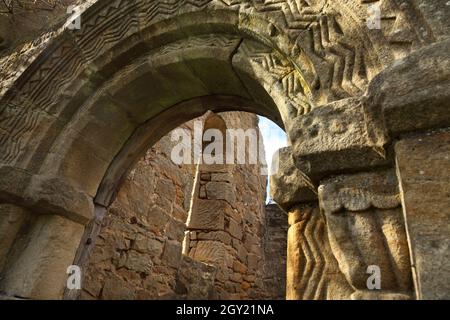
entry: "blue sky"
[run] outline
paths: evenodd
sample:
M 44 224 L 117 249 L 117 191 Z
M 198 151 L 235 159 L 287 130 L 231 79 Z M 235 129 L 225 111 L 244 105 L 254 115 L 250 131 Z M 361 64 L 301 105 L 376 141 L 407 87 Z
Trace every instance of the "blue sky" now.
M 259 116 L 259 127 L 261 131 L 263 137 L 266 156 L 266 160 L 269 168 L 271 168 L 272 158 L 276 151 L 281 148 L 287 146 L 287 138 L 286 134 L 280 127 L 270 120 L 264 117 Z M 267 201 L 270 200 L 268 195 Z M 269 185 L 268 187 L 268 193 L 269 195 Z

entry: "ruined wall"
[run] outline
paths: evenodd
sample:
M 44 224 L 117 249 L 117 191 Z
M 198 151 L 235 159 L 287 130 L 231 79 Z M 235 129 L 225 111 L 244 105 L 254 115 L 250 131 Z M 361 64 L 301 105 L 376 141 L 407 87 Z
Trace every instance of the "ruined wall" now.
M 267 180 L 265 176 L 261 175 L 261 164 L 210 165 L 202 164 L 199 168 L 193 198 L 185 244 L 185 253 L 196 260 L 217 266 L 216 286 L 217 298 L 222 299 L 254 299 L 267 297 L 263 282 L 264 276 L 264 248 L 263 241 L 265 221 L 265 214 L 264 205 Z M 230 114 L 221 114 L 226 124 L 227 129 L 241 129 L 245 130 L 257 127 L 257 118 L 249 114 L 243 114 L 238 118 Z
M 130 173 L 105 217 L 101 231 L 85 272 L 82 299 L 176 299 L 180 298 L 203 299 L 278 298 L 278 292 L 267 292 L 264 283 L 268 281 L 272 287 L 276 282 L 269 278 L 276 275 L 265 275 L 264 241 L 266 237 L 265 197 L 266 177 L 261 175 L 259 166 L 244 165 L 228 167 L 229 172 L 220 174 L 202 174 L 202 180 L 208 180 L 202 185 L 204 196 L 220 199 L 221 207 L 208 207 L 202 212 L 203 216 L 212 215 L 212 224 L 223 224 L 210 230 L 188 231 L 187 236 L 196 250 L 183 255 L 182 249 L 195 175 L 196 165 L 177 166 L 170 159 L 173 144 L 169 134 L 149 150 Z M 257 128 L 257 119 L 255 115 L 244 113 L 221 114 L 230 127 Z M 219 257 L 208 254 L 216 249 L 223 255 Z M 190 122 L 183 127 L 192 130 L 194 122 Z M 224 260 L 229 262 L 226 269 L 222 268 Z M 216 166 L 219 171 L 228 166 Z M 284 271 L 280 269 L 280 276 L 284 276 Z M 277 238 L 275 234 L 266 239 Z
M 171 298 L 175 296 L 177 275 L 180 265 L 188 263 L 181 257 L 181 244 L 184 234 L 184 227 L 189 206 L 189 200 L 195 166 L 177 166 L 170 160 L 171 146 L 170 136 L 166 136 L 148 151 L 130 173 L 104 219 L 103 226 L 90 259 L 86 272 L 82 298 L 121 299 Z
M 274 299 L 284 300 L 286 297 L 286 273 L 287 267 L 286 263 L 287 257 L 287 245 L 288 221 L 288 214 L 276 204 L 268 204 L 265 209 L 266 215 L 265 231 L 263 240 L 264 244 L 264 286 L 266 290 L 266 294 Z

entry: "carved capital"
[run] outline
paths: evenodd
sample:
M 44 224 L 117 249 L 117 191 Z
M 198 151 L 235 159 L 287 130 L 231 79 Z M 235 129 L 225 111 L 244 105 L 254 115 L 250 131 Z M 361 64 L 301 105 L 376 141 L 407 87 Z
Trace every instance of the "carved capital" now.
M 324 181 L 319 188 L 319 193 L 321 208 L 327 213 L 336 213 L 340 211 L 364 211 L 372 208 L 383 209 L 393 209 L 399 207 L 401 203 L 396 177 L 394 171 L 382 171 L 379 173 L 368 173 L 356 175 L 340 176 Z
M 355 293 L 351 298 L 360 299 L 376 296 L 381 299 L 393 295 L 404 298 L 412 295 L 412 275 L 404 221 L 400 208 L 401 204 L 397 180 L 394 172 L 390 170 L 369 173 L 341 176 L 323 181 L 319 189 L 319 202 L 326 219 L 331 248 L 336 259 L 349 284 L 353 287 Z M 359 293 L 368 291 L 367 281 L 370 276 L 367 272 L 369 266 L 378 266 L 380 274 L 381 291 L 364 294 Z
M 85 225 L 93 218 L 94 207 L 92 198 L 85 193 L 74 186 L 64 179 L 49 176 L 35 175 L 25 170 L 8 166 L 2 166 L 0 169 L 0 199 L 2 202 L 15 204 L 22 207 L 27 208 L 34 212 L 41 214 L 53 214 L 63 216 L 73 221 Z

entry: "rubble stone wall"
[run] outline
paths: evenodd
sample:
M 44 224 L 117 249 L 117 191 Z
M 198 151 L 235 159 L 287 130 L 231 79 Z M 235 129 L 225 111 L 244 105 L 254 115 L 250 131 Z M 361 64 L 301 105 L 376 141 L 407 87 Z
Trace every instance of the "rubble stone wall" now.
M 284 278 L 283 262 L 273 261 L 266 267 L 265 257 L 268 252 L 275 254 L 278 249 L 285 255 L 285 249 L 281 243 L 286 244 L 286 231 L 278 226 L 274 228 L 273 218 L 266 219 L 265 204 L 267 178 L 260 174 L 260 165 L 214 165 L 212 171 L 199 174 L 201 183 L 200 194 L 193 192 L 201 203 L 199 222 L 191 219 L 192 230 L 188 230 L 186 236 L 192 250 L 183 255 L 182 248 L 196 171 L 196 165 L 175 165 L 170 159 L 173 143 L 169 134 L 149 150 L 130 173 L 105 217 L 102 228 L 89 261 L 84 280 L 82 299 L 178 299 L 182 298 L 197 299 L 236 299 L 281 298 L 280 293 L 284 291 L 284 282 L 278 280 Z M 257 116 L 246 113 L 223 113 L 222 117 L 230 128 L 257 128 Z M 183 127 L 192 131 L 193 125 L 192 120 Z M 266 227 L 266 221 L 272 224 Z

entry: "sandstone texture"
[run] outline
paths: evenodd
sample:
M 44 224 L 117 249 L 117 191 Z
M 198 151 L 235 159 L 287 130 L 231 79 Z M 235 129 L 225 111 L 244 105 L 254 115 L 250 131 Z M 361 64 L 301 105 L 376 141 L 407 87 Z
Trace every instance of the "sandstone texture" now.
M 396 144 L 397 164 L 397 169 L 400 175 L 400 184 L 402 191 L 402 202 L 414 264 L 413 269 L 415 280 L 417 297 L 421 299 L 449 299 L 450 287 L 448 275 L 450 271 L 449 241 L 450 227 L 450 216 L 449 205 L 450 199 L 449 174 L 450 166 L 449 147 L 450 135 L 448 131 L 433 133 L 417 139 L 405 139 Z
M 252 299 L 283 298 L 285 282 L 283 281 L 285 270 L 277 258 L 285 261 L 286 228 L 287 218 L 281 210 L 265 211 L 266 178 L 260 174 L 260 166 L 209 165 L 176 165 L 170 160 L 173 144 L 170 133 L 148 151 L 132 170 L 121 188 L 115 201 L 106 214 L 99 234 L 89 258 L 86 268 L 81 299 Z M 228 127 L 257 128 L 257 116 L 244 113 L 220 113 Z M 195 122 L 191 122 L 182 127 L 192 131 Z
M 450 6 L 447 0 L 304 0 L 300 1 L 200 0 L 179 1 L 153 0 L 0 1 L 0 299 L 282 299 L 298 300 L 345 299 L 448 299 L 450 290 L 448 208 L 450 100 Z M 270 177 L 270 189 L 276 205 L 265 207 L 267 179 L 261 173 L 261 163 L 199 163 L 196 159 L 178 166 L 169 160 L 173 142 L 167 135 L 177 127 L 196 132 L 192 119 L 200 119 L 205 128 L 223 132 L 228 128 L 257 129 L 256 114 L 269 118 L 285 130 L 290 144 L 278 154 L 279 170 Z M 82 291 L 67 288 L 67 267 L 79 266 L 83 272 Z M 196 141 L 195 148 L 206 151 L 211 145 Z M 210 158 L 217 158 L 224 150 L 218 147 Z M 70 15 L 70 5 L 76 5 L 76 15 Z

